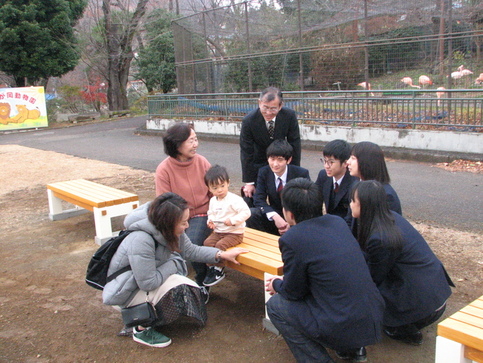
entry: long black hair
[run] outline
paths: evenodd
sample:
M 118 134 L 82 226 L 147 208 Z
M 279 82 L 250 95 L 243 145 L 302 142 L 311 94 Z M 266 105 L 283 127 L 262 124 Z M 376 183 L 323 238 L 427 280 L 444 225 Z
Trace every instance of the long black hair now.
M 364 141 L 353 145 L 351 155 L 354 155 L 357 159 L 359 172 L 362 180 L 376 180 L 383 184 L 390 184 L 390 179 L 383 152 L 379 145 L 368 141 Z
M 360 215 L 358 219 L 358 225 L 357 238 L 362 250 L 366 252 L 367 246 L 367 241 L 372 234 L 379 233 L 386 247 L 390 249 L 398 250 L 402 249 L 403 239 L 400 229 L 396 226 L 394 217 L 388 206 L 386 193 L 382 184 L 374 180 L 357 182 L 353 187 L 351 193 L 351 201 L 359 200 L 360 206 Z
M 159 230 L 165 239 L 171 251 L 179 252 L 179 239 L 175 232 L 176 225 L 181 222 L 184 212 L 188 207 L 187 201 L 177 194 L 170 192 L 159 195 L 150 205 L 148 211 L 148 220 L 154 225 L 157 230 Z

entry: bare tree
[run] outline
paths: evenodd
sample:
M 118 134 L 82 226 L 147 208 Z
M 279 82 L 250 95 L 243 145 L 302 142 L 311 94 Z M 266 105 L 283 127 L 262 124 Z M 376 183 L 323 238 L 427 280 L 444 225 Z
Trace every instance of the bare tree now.
M 126 91 L 131 62 L 134 56 L 133 51 L 133 41 L 137 33 L 140 22 L 145 14 L 147 5 L 150 0 L 138 0 L 134 7 L 134 11 L 131 14 L 130 7 L 123 4 L 119 1 L 102 0 L 102 9 L 104 17 L 104 27 L 106 39 L 107 55 L 107 64 L 108 100 L 109 110 L 121 110 L 128 109 L 127 89 Z M 123 26 L 113 21 L 112 11 L 111 6 L 115 6 L 124 13 L 128 14 L 127 19 L 127 23 Z

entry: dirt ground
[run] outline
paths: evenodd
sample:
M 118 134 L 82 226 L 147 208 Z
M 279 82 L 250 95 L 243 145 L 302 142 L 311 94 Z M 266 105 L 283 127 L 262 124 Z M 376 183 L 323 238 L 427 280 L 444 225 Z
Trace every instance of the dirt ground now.
M 264 313 L 263 282 L 232 270 L 228 271 L 226 280 L 213 288 L 208 306 L 208 324 L 202 328 L 189 319 L 176 322 L 162 330 L 174 341 L 172 345 L 163 349 L 149 348 L 136 343 L 132 339 L 115 335 L 122 326 L 119 313 L 101 303 L 101 293 L 84 284 L 85 270 L 89 259 L 98 246 L 94 242 L 94 221 L 91 213 L 60 221 L 49 221 L 46 183 L 83 178 L 139 194 L 141 203 L 151 200 L 154 196 L 153 174 L 117 165 L 12 145 L 0 145 L 2 184 L 0 192 L 0 248 L 0 362 L 7 362 L 198 362 L 294 362 L 293 358 L 282 338 L 262 329 L 261 323 Z M 416 228 L 420 231 L 445 265 L 457 286 L 449 301 L 447 316 L 483 294 L 483 240 L 482 235 L 418 224 Z M 368 347 L 369 362 L 434 362 L 435 325 L 424 330 L 425 341 L 421 347 L 412 347 L 385 338 L 377 345 Z M 233 190 L 239 189 L 240 183 L 232 183 Z

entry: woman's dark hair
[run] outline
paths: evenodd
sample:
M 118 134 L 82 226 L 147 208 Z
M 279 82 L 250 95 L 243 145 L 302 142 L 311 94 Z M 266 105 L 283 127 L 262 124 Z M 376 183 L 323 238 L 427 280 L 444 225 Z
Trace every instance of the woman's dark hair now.
M 305 178 L 299 178 L 291 179 L 283 188 L 281 196 L 283 208 L 288 211 L 292 212 L 296 223 L 313 218 L 318 217 L 322 215 L 322 200 L 318 188 L 315 183 Z
M 376 180 L 383 184 L 390 184 L 390 179 L 382 149 L 376 143 L 365 141 L 355 144 L 352 148 L 351 155 L 353 155 L 357 158 L 359 171 L 362 180 Z
M 173 251 L 179 252 L 179 239 L 175 232 L 176 225 L 181 222 L 184 212 L 188 207 L 188 202 L 180 196 L 171 192 L 160 194 L 151 204 L 148 210 L 148 220 L 154 225 L 157 230 L 159 230 L 167 242 L 169 248 Z
M 385 190 L 381 183 L 374 180 L 357 182 L 353 187 L 351 193 L 351 201 L 358 199 L 360 204 L 360 215 L 358 219 L 358 229 L 357 238 L 362 250 L 366 251 L 368 238 L 374 233 L 378 233 L 386 244 L 387 248 L 398 250 L 402 248 L 403 238 L 400 229 L 396 226 L 394 217 L 388 206 L 386 194 Z
M 207 171 L 204 177 L 205 184 L 209 187 L 212 186 L 223 183 L 224 182 L 228 182 L 230 181 L 228 173 L 226 168 L 222 166 L 218 165 L 214 165 Z
M 182 123 L 177 123 L 167 129 L 166 133 L 163 138 L 164 148 L 164 152 L 169 156 L 174 158 L 178 157 L 179 153 L 178 149 L 182 144 L 184 142 L 190 137 L 193 126 L 187 123 L 181 122 Z

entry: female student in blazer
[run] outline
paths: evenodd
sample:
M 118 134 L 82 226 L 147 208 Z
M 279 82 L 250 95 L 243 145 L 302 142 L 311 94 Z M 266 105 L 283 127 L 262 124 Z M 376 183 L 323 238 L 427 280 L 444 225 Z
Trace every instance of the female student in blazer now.
M 348 168 L 351 176 L 357 177 L 361 180 L 376 180 L 382 184 L 386 192 L 389 209 L 394 211 L 402 216 L 402 210 L 399 198 L 395 190 L 390 184 L 391 181 L 386 164 L 383 152 L 379 145 L 368 141 L 364 141 L 353 145 L 350 158 L 347 162 Z
M 382 184 L 374 180 L 357 182 L 353 188 L 351 195 L 351 206 L 352 216 L 358 219 L 357 239 L 363 252 L 365 253 L 371 275 L 386 303 L 383 323 L 385 332 L 389 337 L 413 345 L 418 345 L 422 343 L 421 329 L 431 324 L 441 317 L 445 309 L 446 301 L 451 294 L 450 286 L 454 286 L 443 265 L 435 255 L 419 232 L 406 220 L 399 214 L 389 210 L 385 190 Z

